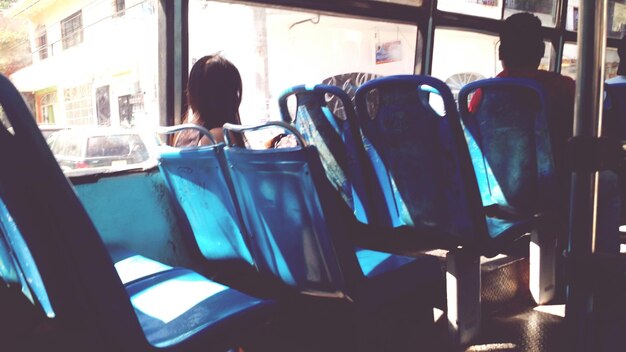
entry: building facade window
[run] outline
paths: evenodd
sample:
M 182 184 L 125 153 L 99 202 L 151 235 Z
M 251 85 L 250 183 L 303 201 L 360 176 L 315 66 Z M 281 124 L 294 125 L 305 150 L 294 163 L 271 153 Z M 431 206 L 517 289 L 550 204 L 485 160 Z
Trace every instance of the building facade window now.
M 35 39 L 36 51 L 39 59 L 42 60 L 46 59 L 48 56 L 48 51 L 47 34 L 45 26 L 39 25 L 36 30 L 36 37 Z
M 92 92 L 92 88 L 91 84 L 86 84 L 69 88 L 64 90 L 64 97 L 66 120 L 68 125 L 79 125 L 94 124 L 95 122 L 93 111 Z
M 78 11 L 61 21 L 62 43 L 63 49 L 67 49 L 76 45 L 83 42 L 83 30 L 82 15 L 82 11 Z
M 123 16 L 125 12 L 125 0 L 113 0 L 113 8 L 114 12 L 113 16 L 116 17 Z
M 42 95 L 39 100 L 40 108 L 41 108 L 39 117 L 37 120 L 38 123 L 53 124 L 56 122 L 54 111 L 54 106 L 57 100 L 57 96 L 55 91 L 53 91 Z

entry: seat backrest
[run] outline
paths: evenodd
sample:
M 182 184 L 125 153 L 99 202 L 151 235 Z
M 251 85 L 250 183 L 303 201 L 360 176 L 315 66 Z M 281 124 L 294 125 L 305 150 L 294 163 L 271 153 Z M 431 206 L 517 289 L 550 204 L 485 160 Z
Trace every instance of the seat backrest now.
M 557 184 L 547 119 L 547 109 L 543 90 L 536 82 L 528 79 L 510 78 L 495 78 L 476 81 L 464 86 L 459 93 L 459 112 L 465 129 L 468 146 L 481 193 L 484 206 L 496 205 L 504 210 L 521 215 L 531 215 L 554 208 L 558 199 Z
M 429 76 L 402 75 L 380 78 L 366 83 L 356 91 L 356 107 L 366 150 L 375 170 L 375 186 L 383 189 L 384 199 L 372 199 L 373 203 L 381 206 L 377 214 L 386 213 L 393 226 L 407 226 L 434 232 L 443 239 L 469 242 L 488 236 L 480 207 L 479 195 L 452 94 L 443 82 Z
M 609 83 L 605 84 L 606 97 L 605 98 L 605 109 L 608 113 L 609 118 L 615 120 L 602 123 L 604 124 L 608 123 L 611 129 L 608 134 L 623 141 L 626 140 L 626 82 L 624 83 Z
M 120 349 L 138 350 L 145 349 L 147 344 L 126 292 L 116 272 L 107 251 L 89 217 L 57 163 L 20 94 L 5 76 L 0 76 L 0 103 L 13 130 L 12 134 L 0 123 L 0 159 L 4 165 L 0 169 L 0 197 L 5 205 L 0 210 L 5 242 L 16 255 L 19 265 L 36 267 L 40 280 L 31 274 L 34 268 L 24 270 L 28 284 L 49 317 L 54 317 L 58 324 L 71 333 L 77 344 L 81 341 L 90 345 L 93 350 L 105 350 Z M 48 304 L 44 301 L 43 296 L 47 296 Z
M 160 170 L 173 196 L 188 220 L 199 250 L 206 259 L 220 261 L 242 261 L 254 266 L 253 257 L 248 247 L 247 236 L 241 222 L 241 218 L 235 203 L 233 189 L 229 174 L 224 171 L 225 163 L 223 152 L 224 143 L 217 145 L 181 148 L 165 147 L 161 149 L 158 157 Z
M 282 120 L 293 125 L 302 135 L 309 145 L 315 145 L 318 151 L 328 179 L 340 193 L 345 202 L 353 211 L 357 219 L 367 224 L 370 212 L 365 177 L 364 169 L 365 154 L 359 133 L 353 105 L 347 94 L 339 88 L 333 86 L 323 85 L 308 86 L 300 85 L 286 90 L 279 98 L 279 104 Z M 296 97 L 296 109 L 294 117 L 289 110 L 289 101 L 291 97 Z M 331 98 L 335 100 L 335 110 L 331 109 L 328 104 Z
M 337 204 L 332 202 L 330 192 L 336 192 L 327 181 L 315 146 L 261 150 L 251 150 L 227 145 L 225 154 L 246 227 L 253 234 L 257 265 L 275 276 L 287 285 L 304 294 L 341 298 L 351 297 L 353 284 L 363 276 L 358 266 L 354 250 L 345 239 L 345 219 L 338 218 Z M 241 132 L 247 129 L 227 124 L 224 129 Z M 297 134 L 289 124 L 281 125 Z M 275 126 L 278 122 L 263 126 Z

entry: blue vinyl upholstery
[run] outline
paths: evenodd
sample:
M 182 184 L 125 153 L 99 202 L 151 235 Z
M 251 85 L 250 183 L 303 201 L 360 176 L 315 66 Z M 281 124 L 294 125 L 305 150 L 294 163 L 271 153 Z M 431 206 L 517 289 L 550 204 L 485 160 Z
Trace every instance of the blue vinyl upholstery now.
M 254 262 L 246 241 L 246 235 L 242 234 L 244 230 L 240 224 L 240 218 L 233 200 L 232 185 L 223 170 L 223 144 L 179 149 L 175 148 L 163 149 L 159 156 L 159 167 L 168 187 L 182 210 L 188 219 L 198 247 L 205 258 L 209 260 L 219 260 L 242 261 L 253 267 Z
M 184 268 L 174 268 L 117 246 L 109 246 L 108 250 L 114 263 L 115 268 L 127 291 L 145 335 L 149 342 L 154 346 L 162 348 L 182 343 L 188 344 L 186 340 L 190 335 L 201 331 L 217 340 L 219 334 L 230 328 L 240 331 L 253 328 L 255 324 L 260 324 L 267 320 L 272 302 L 252 297 L 221 284 L 209 280 L 195 272 Z
M 530 216 L 549 210 L 553 210 L 558 200 L 556 177 L 547 119 L 547 109 L 543 91 L 537 83 L 531 80 L 512 78 L 496 78 L 473 82 L 462 88 L 459 94 L 459 111 L 465 128 L 468 145 L 484 206 L 496 206 L 518 217 Z M 468 111 L 469 97 L 479 89 L 481 98 L 474 111 Z
M 245 223 L 251 233 L 255 233 L 255 243 L 259 266 L 268 270 L 286 284 L 301 293 L 325 297 L 346 298 L 356 303 L 360 302 L 368 306 L 392 301 L 399 296 L 420 290 L 427 291 L 432 289 L 444 280 L 437 259 L 430 257 L 409 258 L 365 249 L 357 249 L 348 241 L 349 221 L 341 218 L 342 212 L 338 211 L 333 188 L 326 177 L 317 150 L 313 145 L 286 149 L 260 150 L 250 150 L 234 147 L 226 147 L 225 153 Z
M 393 226 L 406 226 L 413 229 L 415 233 L 428 232 L 441 239 L 443 247 L 453 244 L 472 246 L 482 253 L 493 255 L 499 251 L 500 242 L 524 234 L 528 226 L 526 221 L 514 221 L 485 217 L 479 190 L 452 93 L 443 82 L 429 76 L 402 75 L 381 78 L 366 83 L 357 90 L 356 106 L 366 151 L 375 171 L 375 186 L 383 189 L 384 199 L 372 199 L 373 203 L 381 206 L 377 214 L 387 212 Z
M 187 350 L 206 350 L 215 347 L 226 349 L 237 342 L 231 331 L 241 336 L 247 329 L 264 323 L 273 310 L 272 301 L 263 301 L 237 293 L 185 269 L 172 269 L 155 265 L 147 271 L 150 275 L 133 277 L 126 287 L 122 284 L 111 258 L 89 217 L 57 163 L 20 95 L 5 76 L 0 76 L 0 102 L 14 130 L 14 135 L 0 124 L 0 158 L 4 167 L 0 168 L 0 198 L 4 204 L 0 212 L 3 246 L 8 246 L 0 258 L 11 258 L 5 254 L 14 252 L 18 265 L 30 267 L 22 272 L 27 279 L 35 278 L 35 269 L 39 273 L 51 311 L 46 313 L 51 319 L 57 319 L 52 333 L 59 333 L 58 348 L 62 350 L 110 351 L 114 350 L 143 351 L 157 347 Z M 29 287 L 45 309 L 44 290 L 36 281 Z M 222 292 L 227 293 L 227 299 L 222 298 Z
M 609 121 L 609 124 L 613 130 L 609 131 L 609 134 L 613 137 L 617 138 L 622 141 L 626 140 L 626 83 L 616 83 L 612 84 L 605 84 L 606 97 L 605 98 L 605 110 L 610 113 L 610 117 L 615 121 Z
M 354 213 L 357 219 L 364 223 L 368 222 L 369 205 L 363 166 L 364 151 L 361 143 L 354 109 L 350 98 L 344 91 L 337 87 L 326 85 L 319 85 L 311 86 L 299 85 L 288 89 L 280 96 L 279 101 L 280 110 L 283 121 L 293 124 L 308 143 L 317 147 L 328 178 Z M 296 107 L 295 116 L 290 115 L 288 103 L 291 97 L 296 97 Z M 330 99 L 334 99 L 334 111 L 329 105 Z

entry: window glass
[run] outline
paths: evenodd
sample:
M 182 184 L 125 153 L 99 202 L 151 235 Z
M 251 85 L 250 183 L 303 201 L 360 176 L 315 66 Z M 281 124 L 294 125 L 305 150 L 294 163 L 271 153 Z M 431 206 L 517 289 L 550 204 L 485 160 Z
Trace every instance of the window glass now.
M 423 0 L 371 0 L 369 1 L 384 2 L 396 3 L 400 4 L 416 6 L 422 6 L 423 2 Z
M 498 52 L 499 36 L 466 31 L 447 29 L 437 29 L 435 35 L 432 75 L 448 84 L 456 98 L 459 90 L 466 84 L 479 79 L 495 77 L 502 69 Z M 539 69 L 549 70 L 549 66 L 551 50 L 551 45 L 546 41 L 544 56 L 540 62 Z M 465 53 L 461 60 L 458 55 L 459 51 Z
M 625 34 L 626 28 L 626 0 L 619 0 L 617 1 L 609 1 L 608 7 L 607 9 L 608 13 L 607 20 L 607 35 L 611 37 L 617 38 L 621 38 Z
M 438 0 L 438 10 L 489 18 L 498 19 L 506 18 L 514 13 L 521 12 L 530 12 L 539 17 L 543 25 L 549 27 L 554 27 L 556 15 L 556 0 Z
M 83 42 L 83 35 L 82 12 L 78 11 L 67 18 L 61 21 L 62 39 L 63 49 L 67 49 L 76 45 Z
M 49 134 L 57 130 L 91 126 L 90 133 L 96 135 L 99 128 L 125 128 L 131 135 L 135 130 L 148 131 L 158 127 L 160 118 L 157 87 L 158 83 L 158 35 L 157 0 L 92 0 L 88 1 L 43 1 L 33 2 L 23 1 L 11 2 L 0 20 L 0 33 L 6 33 L 10 41 L 2 41 L 0 45 L 0 72 L 9 77 L 24 97 L 43 133 Z M 64 152 L 75 156 L 82 155 L 86 147 L 72 142 L 65 145 L 55 145 L 55 152 Z M 136 164 L 129 159 L 127 168 L 148 167 L 148 164 Z M 108 171 L 99 166 L 98 172 Z M 156 142 L 150 139 L 146 144 Z
M 624 34 L 626 30 L 626 0 L 609 0 L 607 7 L 607 36 L 615 38 L 621 38 Z M 579 8 L 580 0 L 568 0 L 568 7 L 566 25 L 566 29 L 572 31 L 578 31 Z
M 377 75 L 410 74 L 415 73 L 416 59 L 417 26 L 341 17 L 302 11 L 294 11 L 209 1 L 193 0 L 189 4 L 189 38 L 190 68 L 196 60 L 206 55 L 219 52 L 239 69 L 243 82 L 243 97 L 240 109 L 242 123 L 257 123 L 262 121 L 279 119 L 277 99 L 284 90 L 295 85 L 313 83 L 332 82 L 343 87 L 350 77 L 360 83 Z
M 564 46 L 564 53 L 562 63 L 561 73 L 575 79 L 577 71 L 576 68 L 578 49 L 577 45 L 572 43 L 566 43 Z M 617 70 L 619 62 L 619 57 L 615 48 L 607 48 L 605 55 L 605 80 L 613 77 L 617 75 Z
M 554 27 L 556 23 L 557 11 L 557 0 L 505 0 L 504 19 L 515 13 L 522 12 L 530 12 L 537 16 L 541 21 L 543 26 L 548 27 Z
M 502 15 L 502 10 L 503 0 L 439 0 L 437 6 L 439 10 L 464 14 L 495 19 L 501 19 Z

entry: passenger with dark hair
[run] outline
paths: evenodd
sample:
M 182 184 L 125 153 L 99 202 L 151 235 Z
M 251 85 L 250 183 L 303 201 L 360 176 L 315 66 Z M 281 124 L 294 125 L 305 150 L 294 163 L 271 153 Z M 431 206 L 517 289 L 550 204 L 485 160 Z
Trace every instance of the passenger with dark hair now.
M 184 120 L 187 123 L 193 123 L 204 127 L 210 131 L 217 142 L 224 142 L 222 126 L 226 123 L 240 124 L 239 108 L 242 97 L 242 80 L 238 69 L 229 61 L 218 54 L 204 56 L 196 61 L 190 72 L 187 87 L 187 101 L 189 109 Z M 183 131 L 176 135 L 174 145 L 178 147 L 205 145 L 210 144 L 209 138 L 201 136 L 200 132 L 189 129 Z M 233 136 L 236 143 L 243 145 L 243 141 L 240 136 Z
M 575 90 L 575 82 L 569 77 L 556 73 L 538 69 L 541 59 L 544 54 L 545 46 L 541 32 L 541 21 L 535 15 L 528 13 L 517 13 L 507 18 L 502 24 L 500 35 L 499 57 L 504 68 L 496 77 L 504 77 L 526 78 L 536 80 L 546 93 L 549 113 L 548 121 L 555 160 L 558 169 L 563 173 L 564 154 L 567 141 L 573 134 L 573 114 Z M 475 111 L 480 103 L 482 93 L 478 90 L 469 104 L 469 111 Z

